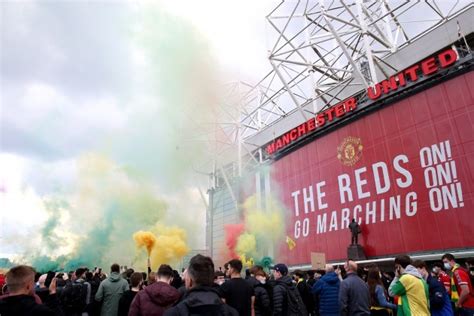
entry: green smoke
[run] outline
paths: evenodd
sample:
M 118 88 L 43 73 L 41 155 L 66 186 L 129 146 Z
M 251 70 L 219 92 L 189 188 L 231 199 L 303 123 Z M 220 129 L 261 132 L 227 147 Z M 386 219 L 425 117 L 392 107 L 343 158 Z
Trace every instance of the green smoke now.
M 57 227 L 60 223 L 61 215 L 61 208 L 63 209 L 68 208 L 68 203 L 62 199 L 49 199 L 44 202 L 45 208 L 48 214 L 48 218 L 46 222 L 41 230 L 41 235 L 43 244 L 48 251 L 51 251 L 57 248 L 62 242 L 61 238 L 57 233 Z
M 129 266 L 135 255 L 135 250 L 131 237 L 136 230 L 148 228 L 164 218 L 168 206 L 155 191 L 153 184 L 119 166 L 104 156 L 93 154 L 88 154 L 79 159 L 79 176 L 77 190 L 70 198 L 71 203 L 65 202 L 62 197 L 49 198 L 44 204 L 48 214 L 48 218 L 41 229 L 42 249 L 33 255 L 30 260 L 38 270 L 43 271 L 63 269 L 72 270 L 82 266 L 92 267 L 97 266 L 107 267 L 114 262 Z M 76 239 L 75 246 L 69 248 L 64 256 L 60 257 L 56 256 L 57 248 L 74 241 L 64 239 L 65 229 L 70 229 Z M 69 217 L 70 223 L 63 228 L 60 224 L 60 218 Z
M 155 7 L 139 11 L 135 20 L 123 28 L 133 29 L 134 24 L 140 26 L 139 31 L 131 34 L 130 41 L 144 52 L 148 64 L 144 73 L 139 74 L 140 83 L 135 82 L 130 73 L 130 90 L 123 94 L 128 96 L 117 101 L 120 105 L 129 106 L 126 125 L 104 139 L 97 139 L 92 154 L 83 154 L 77 158 L 78 169 L 77 180 L 71 193 L 55 195 L 44 204 L 48 217 L 40 231 L 43 248 L 28 258 L 39 270 L 74 269 L 80 266 L 101 266 L 106 269 L 113 261 L 128 266 L 136 256 L 132 238 L 133 232 L 146 229 L 165 219 L 169 206 L 168 195 L 186 192 L 190 183 L 196 180 L 189 175 L 195 175 L 195 162 L 209 155 L 209 149 L 204 142 L 213 131 L 216 104 L 220 101 L 219 91 L 220 85 L 215 69 L 215 62 L 206 41 L 189 22 L 166 13 Z M 197 229 L 195 213 L 187 200 L 173 203 L 184 206 L 177 210 L 173 209 L 172 222 L 186 228 L 190 237 Z M 117 70 L 129 69 L 117 64 Z
M 256 260 L 254 264 L 262 266 L 267 273 L 270 271 L 270 267 L 272 266 L 274 262 L 272 258 L 267 256 L 264 257 L 259 260 Z
M 221 86 L 217 78 L 215 62 L 204 37 L 187 20 L 171 15 L 156 7 L 148 7 L 140 13 L 137 23 L 139 31 L 132 34 L 135 45 L 144 53 L 148 65 L 144 73 L 145 82 L 141 89 L 154 98 L 140 104 L 140 110 L 131 114 L 131 120 L 140 124 L 136 129 L 128 130 L 126 135 L 120 138 L 120 144 L 114 147 L 121 159 L 138 166 L 152 175 L 169 190 L 181 189 L 183 184 L 189 183 L 189 175 L 194 172 L 193 167 L 210 152 L 206 142 L 214 131 L 215 107 L 220 101 L 219 90 Z

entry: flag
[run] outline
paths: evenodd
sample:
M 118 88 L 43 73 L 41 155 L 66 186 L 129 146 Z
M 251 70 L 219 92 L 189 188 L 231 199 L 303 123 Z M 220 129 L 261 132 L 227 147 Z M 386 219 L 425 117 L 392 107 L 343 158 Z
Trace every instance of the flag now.
M 296 246 L 296 242 L 293 240 L 288 236 L 286 236 L 286 242 L 288 246 L 289 250 L 293 250 Z

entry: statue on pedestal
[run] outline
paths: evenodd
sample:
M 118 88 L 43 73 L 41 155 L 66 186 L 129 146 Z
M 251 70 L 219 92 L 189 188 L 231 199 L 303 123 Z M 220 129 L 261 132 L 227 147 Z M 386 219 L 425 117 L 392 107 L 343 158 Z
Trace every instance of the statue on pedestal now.
M 355 219 L 352 219 L 352 222 L 350 223 L 348 228 L 350 229 L 352 235 L 351 240 L 351 245 L 358 245 L 358 234 L 362 233 L 361 232 L 361 229 L 359 224 L 357 223 Z

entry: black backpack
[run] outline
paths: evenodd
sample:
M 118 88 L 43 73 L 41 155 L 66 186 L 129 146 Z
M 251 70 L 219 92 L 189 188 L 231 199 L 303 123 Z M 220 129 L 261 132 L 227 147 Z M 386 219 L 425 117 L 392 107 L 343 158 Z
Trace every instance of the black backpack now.
M 308 313 L 302 299 L 296 286 L 293 285 L 291 286 L 286 285 L 287 299 L 287 304 L 288 308 L 287 313 L 288 316 L 306 316 L 309 314 Z
M 75 281 L 67 284 L 64 288 L 61 295 L 61 300 L 65 310 L 69 313 L 80 313 L 85 311 L 87 307 L 86 303 L 87 299 L 88 283 L 84 282 L 79 282 Z

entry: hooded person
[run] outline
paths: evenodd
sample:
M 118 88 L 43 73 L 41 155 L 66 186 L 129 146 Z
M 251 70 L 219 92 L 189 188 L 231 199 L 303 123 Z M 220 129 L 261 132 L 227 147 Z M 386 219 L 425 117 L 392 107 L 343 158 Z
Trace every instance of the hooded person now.
M 137 294 L 133 300 L 128 315 L 131 316 L 153 316 L 161 316 L 169 308 L 180 298 L 180 294 L 174 287 L 170 285 L 173 279 L 173 270 L 169 265 L 163 264 L 158 269 L 156 282 L 153 283 Z
M 191 258 L 188 268 L 184 274 L 185 284 L 187 292 L 181 302 L 166 311 L 163 316 L 207 315 L 224 316 L 239 316 L 238 312 L 233 308 L 228 305 L 223 303 L 217 291 L 213 286 L 214 276 L 214 264 L 211 258 L 199 254 Z
M 427 284 L 418 270 L 411 264 L 412 262 L 410 257 L 405 255 L 400 255 L 395 258 L 395 277 L 391 283 L 388 291 L 390 296 L 400 296 L 397 311 L 397 316 L 412 315 L 430 315 L 429 306 L 429 290 Z
M 129 291 L 129 285 L 127 281 L 121 276 L 120 271 L 120 266 L 117 264 L 112 264 L 111 269 L 111 273 L 109 277 L 104 280 L 100 283 L 99 288 L 95 296 L 96 301 L 102 302 L 101 312 L 101 316 L 116 316 L 118 312 L 119 302 L 124 292 Z
M 320 315 L 324 316 L 335 315 L 339 315 L 339 294 L 340 280 L 333 266 L 328 264 L 325 268 L 326 273 L 316 282 L 312 288 L 312 293 L 318 297 L 320 302 L 319 307 L 319 311 Z

